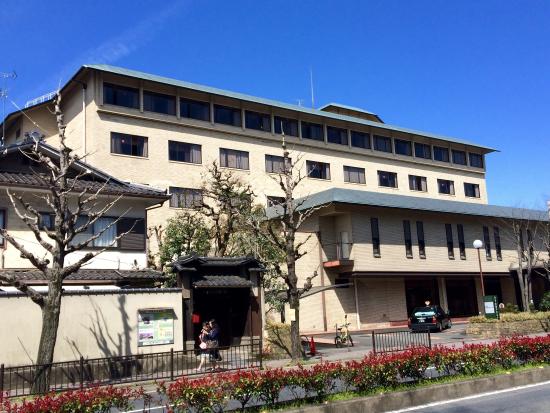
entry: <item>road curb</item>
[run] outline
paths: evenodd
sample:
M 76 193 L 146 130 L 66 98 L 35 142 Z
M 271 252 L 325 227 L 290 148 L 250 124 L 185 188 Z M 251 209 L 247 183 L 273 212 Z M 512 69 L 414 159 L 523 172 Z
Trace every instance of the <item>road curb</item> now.
M 398 391 L 380 395 L 354 398 L 354 399 L 313 406 L 308 406 L 287 411 L 289 413 L 349 413 L 366 412 L 373 413 L 404 409 L 425 404 L 464 397 L 499 390 L 546 381 L 550 379 L 550 367 L 541 367 L 518 372 L 443 384 L 403 391 Z

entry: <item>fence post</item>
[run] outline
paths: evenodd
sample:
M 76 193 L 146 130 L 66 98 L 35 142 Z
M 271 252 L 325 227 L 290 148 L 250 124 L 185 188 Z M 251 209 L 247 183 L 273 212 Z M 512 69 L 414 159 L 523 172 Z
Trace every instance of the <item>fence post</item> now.
M 431 337 L 431 333 L 429 329 L 428 330 L 428 341 L 430 350 L 432 348 Z
M 1 364 L 0 367 L 0 394 L 2 394 L 4 390 L 4 364 Z
M 174 381 L 174 351 L 172 347 L 170 350 L 170 380 L 173 381 Z
M 84 358 L 85 357 L 81 356 L 79 362 L 79 373 L 80 389 L 82 390 L 84 386 Z
M 375 335 L 375 331 L 373 330 L 371 334 L 372 340 L 373 353 L 376 354 L 376 350 Z
M 263 331 L 262 331 L 260 336 L 259 345 L 259 365 L 261 370 L 263 370 Z

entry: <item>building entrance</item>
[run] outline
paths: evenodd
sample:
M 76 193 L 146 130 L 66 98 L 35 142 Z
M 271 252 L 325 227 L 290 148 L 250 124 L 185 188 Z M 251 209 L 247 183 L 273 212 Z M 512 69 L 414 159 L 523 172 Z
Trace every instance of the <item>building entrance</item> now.
M 464 317 L 478 315 L 478 310 L 476 288 L 474 279 L 456 280 L 450 279 L 446 279 L 446 285 L 448 306 L 451 317 Z
M 437 283 L 437 279 L 433 278 L 434 279 L 416 280 L 406 280 L 405 283 L 406 297 L 407 311 L 407 315 L 410 315 L 413 309 L 417 307 L 425 306 L 425 302 L 428 301 L 433 305 L 439 304 L 439 291 Z

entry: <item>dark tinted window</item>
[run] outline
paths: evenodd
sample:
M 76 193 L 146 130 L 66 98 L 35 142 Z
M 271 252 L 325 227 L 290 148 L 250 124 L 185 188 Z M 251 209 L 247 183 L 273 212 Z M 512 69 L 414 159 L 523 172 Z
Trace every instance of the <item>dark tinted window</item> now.
M 104 103 L 132 108 L 139 109 L 139 89 L 122 86 L 106 83 L 104 83 L 103 96 Z
M 448 255 L 449 259 L 454 259 L 454 250 L 453 235 L 452 228 L 451 224 L 445 224 Z
M 241 109 L 235 108 L 219 105 L 214 105 L 214 118 L 215 122 L 228 125 L 240 127 L 242 125 L 241 114 Z
M 417 235 L 419 251 L 419 256 L 422 260 L 426 258 L 425 247 L 425 238 L 424 233 L 423 222 L 419 221 L 416 222 L 417 231 Z
M 354 167 L 348 166 L 344 166 L 344 180 L 345 182 L 365 184 L 365 169 L 363 168 Z
M 52 230 L 54 229 L 55 222 L 55 215 L 51 213 L 40 212 L 39 225 L 40 226 L 38 227 L 47 229 Z M 0 214 L 2 213 L 0 210 Z
M 427 190 L 427 181 L 426 177 L 421 176 L 409 175 L 409 184 L 410 190 L 426 192 Z
M 392 153 L 391 140 L 391 138 L 382 136 L 375 135 L 373 136 L 374 146 L 374 150 L 390 153 Z
M 466 252 L 465 245 L 464 232 L 463 225 L 461 224 L 457 224 L 457 232 L 459 245 L 460 257 L 462 259 L 466 259 Z
M 147 91 L 143 91 L 143 107 L 145 111 L 160 113 L 171 115 L 176 115 L 176 98 L 173 96 Z
M 412 246 L 411 229 L 410 221 L 408 220 L 404 220 L 403 223 L 404 235 L 404 239 L 406 251 L 406 257 L 409 258 L 413 258 Z
M 311 161 L 306 161 L 306 165 L 307 171 L 308 176 L 312 178 L 323 179 L 330 179 L 330 164 L 321 162 Z
M 276 134 L 281 134 L 284 132 L 283 134 L 297 137 L 299 136 L 298 127 L 298 120 L 291 119 L 275 116 L 274 121 L 274 128 Z
M 479 168 L 483 168 L 484 164 L 483 159 L 483 155 L 474 153 L 469 153 L 469 156 L 470 166 Z
M 370 144 L 370 134 L 361 132 L 353 131 L 351 131 L 351 146 L 356 147 L 370 149 L 371 145 Z
M 480 196 L 479 185 L 477 184 L 468 183 L 464 183 L 464 186 L 465 196 L 470 197 L 479 198 Z
M 454 182 L 450 180 L 437 179 L 438 186 L 438 190 L 440 194 L 444 194 L 453 195 L 455 194 L 454 186 Z
M 454 164 L 465 165 L 467 164 L 466 155 L 467 154 L 463 151 L 452 150 L 452 160 Z
M 138 136 L 113 132 L 111 135 L 111 153 L 127 155 L 141 157 L 148 157 L 148 146 L 147 137 Z
M 382 171 L 378 171 L 378 175 L 379 185 L 384 187 L 388 187 L 397 188 L 397 174 L 392 172 Z
M 394 142 L 395 149 L 395 153 L 401 155 L 412 156 L 412 144 L 411 142 L 398 139 L 395 139 Z
M 271 119 L 270 115 L 256 112 L 249 111 L 245 111 L 245 127 L 249 129 L 259 130 L 269 132 L 271 131 Z
M 185 188 L 175 187 L 170 187 L 169 191 L 171 195 L 170 202 L 170 207 L 181 208 L 192 208 L 196 206 L 200 206 L 202 203 L 202 193 L 200 189 Z
M 500 232 L 498 227 L 494 227 L 494 235 L 495 245 L 497 260 L 501 261 L 502 259 L 502 250 L 501 245 Z
M 200 164 L 202 162 L 201 149 L 201 145 L 192 144 L 181 142 L 173 141 L 169 141 L 169 160 L 174 161 L 194 163 Z
M 327 141 L 331 143 L 334 143 L 344 145 L 348 145 L 348 139 L 347 130 L 345 129 L 338 128 L 332 127 L 328 126 L 330 127 L 327 127 Z
M 322 141 L 324 140 L 323 125 L 306 122 L 301 122 L 301 126 L 302 138 L 315 140 Z
M 380 242 L 379 225 L 378 218 L 371 218 L 371 233 L 372 237 L 373 253 L 374 257 L 378 258 L 381 257 Z
M 195 119 L 205 121 L 210 121 L 210 104 L 207 102 L 197 101 L 184 98 L 180 98 L 180 117 Z
M 433 148 L 433 159 L 437 161 L 445 162 L 449 162 L 449 152 L 448 148 L 447 148 L 435 146 Z
M 220 148 L 220 166 L 225 167 L 248 170 L 249 168 L 249 153 L 245 151 L 241 151 L 228 149 L 224 148 Z
M 431 159 L 431 149 L 430 145 L 420 143 L 416 143 L 414 144 L 415 152 L 415 157 L 419 158 L 430 159 Z
M 491 241 L 490 236 L 489 229 L 487 226 L 483 226 L 483 230 L 484 244 L 486 255 L 487 260 L 491 260 L 492 259 L 491 248 Z

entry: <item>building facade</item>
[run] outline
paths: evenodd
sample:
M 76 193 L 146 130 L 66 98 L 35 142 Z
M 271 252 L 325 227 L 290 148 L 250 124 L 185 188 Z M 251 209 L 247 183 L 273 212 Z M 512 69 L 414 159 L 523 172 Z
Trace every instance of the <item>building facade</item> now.
M 503 212 L 489 205 L 485 177 L 485 156 L 495 150 L 479 144 L 385 124 L 377 114 L 338 104 L 330 104 L 315 110 L 105 65 L 91 65 L 82 67 L 62 89 L 63 107 L 67 124 L 68 144 L 89 162 L 122 179 L 166 190 L 174 197 L 163 206 L 147 212 L 148 226 L 162 224 L 178 211 L 193 206 L 209 164 L 215 161 L 251 184 L 258 202 L 265 205 L 283 195 L 277 183 L 269 177 L 281 167 L 281 135 L 283 131 L 292 155 L 307 178 L 297 191 L 296 196 L 317 199 L 323 207 L 306 224 L 300 237 L 315 233 L 307 246 L 309 253 L 298 262 L 299 276 L 304 279 L 316 270 L 320 276 L 314 279 L 315 287 L 347 286 L 309 296 L 303 302 L 302 327 L 306 330 L 327 330 L 345 314 L 354 315 L 357 328 L 403 322 L 410 308 L 429 299 L 462 316 L 479 313 L 481 297 L 477 253 L 472 247 L 472 240 L 479 238 L 489 247 L 482 260 L 488 274 L 487 282 L 503 302 L 517 303 L 513 274 L 515 247 L 506 235 L 506 222 L 526 212 L 531 219 L 547 219 L 537 211 L 507 209 Z M 7 144 L 24 138 L 25 133 L 37 129 L 50 141 L 56 140 L 55 120 L 47 110 L 52 101 L 46 101 L 8 116 L 5 120 Z

